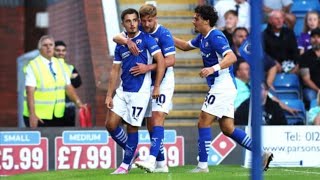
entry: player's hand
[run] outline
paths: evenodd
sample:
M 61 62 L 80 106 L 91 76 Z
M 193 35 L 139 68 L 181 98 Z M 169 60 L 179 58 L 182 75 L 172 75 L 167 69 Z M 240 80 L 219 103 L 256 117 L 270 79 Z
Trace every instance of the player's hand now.
M 38 117 L 35 115 L 31 115 L 30 113 L 29 119 L 29 123 L 31 128 L 35 128 L 39 126 L 38 125 L 39 122 L 43 124 L 44 123 L 43 120 L 42 120 Z
M 154 88 L 152 94 L 152 98 L 155 99 L 159 97 L 160 93 L 160 87 L 158 86 L 154 86 Z
M 129 70 L 132 75 L 137 76 L 141 74 L 144 74 L 149 71 L 148 66 L 146 64 L 140 63 L 136 63 L 136 66 L 133 67 Z
M 207 77 L 212 74 L 215 72 L 213 71 L 215 71 L 213 67 L 206 67 L 208 68 L 203 68 L 200 72 L 199 74 L 201 78 L 203 78 Z
M 128 38 L 127 43 L 127 45 L 130 51 L 133 55 L 138 56 L 139 54 L 139 50 L 137 46 L 132 40 Z
M 113 107 L 113 100 L 111 96 L 107 96 L 105 100 L 105 103 L 108 109 L 112 109 Z

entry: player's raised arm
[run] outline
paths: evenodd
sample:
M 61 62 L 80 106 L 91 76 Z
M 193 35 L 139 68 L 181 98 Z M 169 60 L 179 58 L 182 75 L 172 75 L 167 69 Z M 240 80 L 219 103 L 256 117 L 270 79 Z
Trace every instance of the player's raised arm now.
M 136 56 L 139 54 L 139 50 L 136 44 L 129 38 L 125 37 L 124 33 L 120 33 L 118 34 L 113 37 L 113 41 L 118 44 L 125 45 L 127 45 L 131 53 Z
M 175 46 L 179 49 L 185 51 L 187 51 L 195 49 L 194 47 L 190 46 L 190 44 L 188 43 L 189 42 L 175 37 L 173 37 Z

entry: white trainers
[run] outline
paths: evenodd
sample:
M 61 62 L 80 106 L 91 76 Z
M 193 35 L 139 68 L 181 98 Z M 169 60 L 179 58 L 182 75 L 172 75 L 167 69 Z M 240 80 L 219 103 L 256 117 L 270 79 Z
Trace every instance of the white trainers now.
M 263 170 L 266 171 L 268 170 L 270 162 L 273 160 L 273 153 L 269 152 L 268 153 L 267 151 L 263 153 L 262 162 L 263 160 Z
M 150 173 L 153 173 L 155 169 L 156 166 L 155 163 L 152 163 L 148 161 L 136 161 L 135 164 L 138 168 L 142 169 Z
M 197 166 L 197 167 L 190 171 L 192 173 L 209 173 L 209 169 L 207 168 L 201 168 Z
M 156 166 L 156 168 L 154 170 L 155 173 L 168 173 L 169 171 L 169 169 L 167 165 L 166 165 L 162 167 L 158 166 Z

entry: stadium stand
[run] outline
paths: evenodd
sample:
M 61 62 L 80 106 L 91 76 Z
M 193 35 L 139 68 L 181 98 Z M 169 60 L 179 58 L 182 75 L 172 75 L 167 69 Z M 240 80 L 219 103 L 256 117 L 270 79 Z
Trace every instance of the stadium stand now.
M 299 36 L 302 31 L 303 27 L 304 17 L 307 12 L 312 10 L 319 11 L 320 11 L 320 2 L 317 0 L 294 0 L 294 2 L 291 9 L 292 13 L 295 14 L 296 18 L 296 24 L 294 28 L 294 33 L 295 31 L 296 36 Z
M 280 73 L 278 74 L 277 74 L 273 84 L 274 84 L 276 95 L 277 93 L 278 98 L 283 99 L 297 99 L 301 97 L 301 88 L 298 76 L 295 74 Z
M 287 112 L 285 112 L 285 115 L 287 119 L 288 123 L 288 125 L 302 125 L 306 124 L 306 112 L 304 104 L 302 100 L 298 99 L 281 99 L 285 104 L 292 108 L 299 110 L 298 114 L 297 115 L 293 115 Z

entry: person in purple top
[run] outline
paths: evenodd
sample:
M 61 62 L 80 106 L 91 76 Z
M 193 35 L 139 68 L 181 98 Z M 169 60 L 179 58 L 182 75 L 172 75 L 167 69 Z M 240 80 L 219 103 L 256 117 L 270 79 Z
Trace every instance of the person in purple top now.
M 314 11 L 309 11 L 305 16 L 304 20 L 304 24 L 303 31 L 299 37 L 298 42 L 298 47 L 300 55 L 301 55 L 308 50 L 312 48 L 312 46 L 310 40 L 310 34 L 312 30 L 318 27 L 320 27 L 320 16 L 318 12 Z

